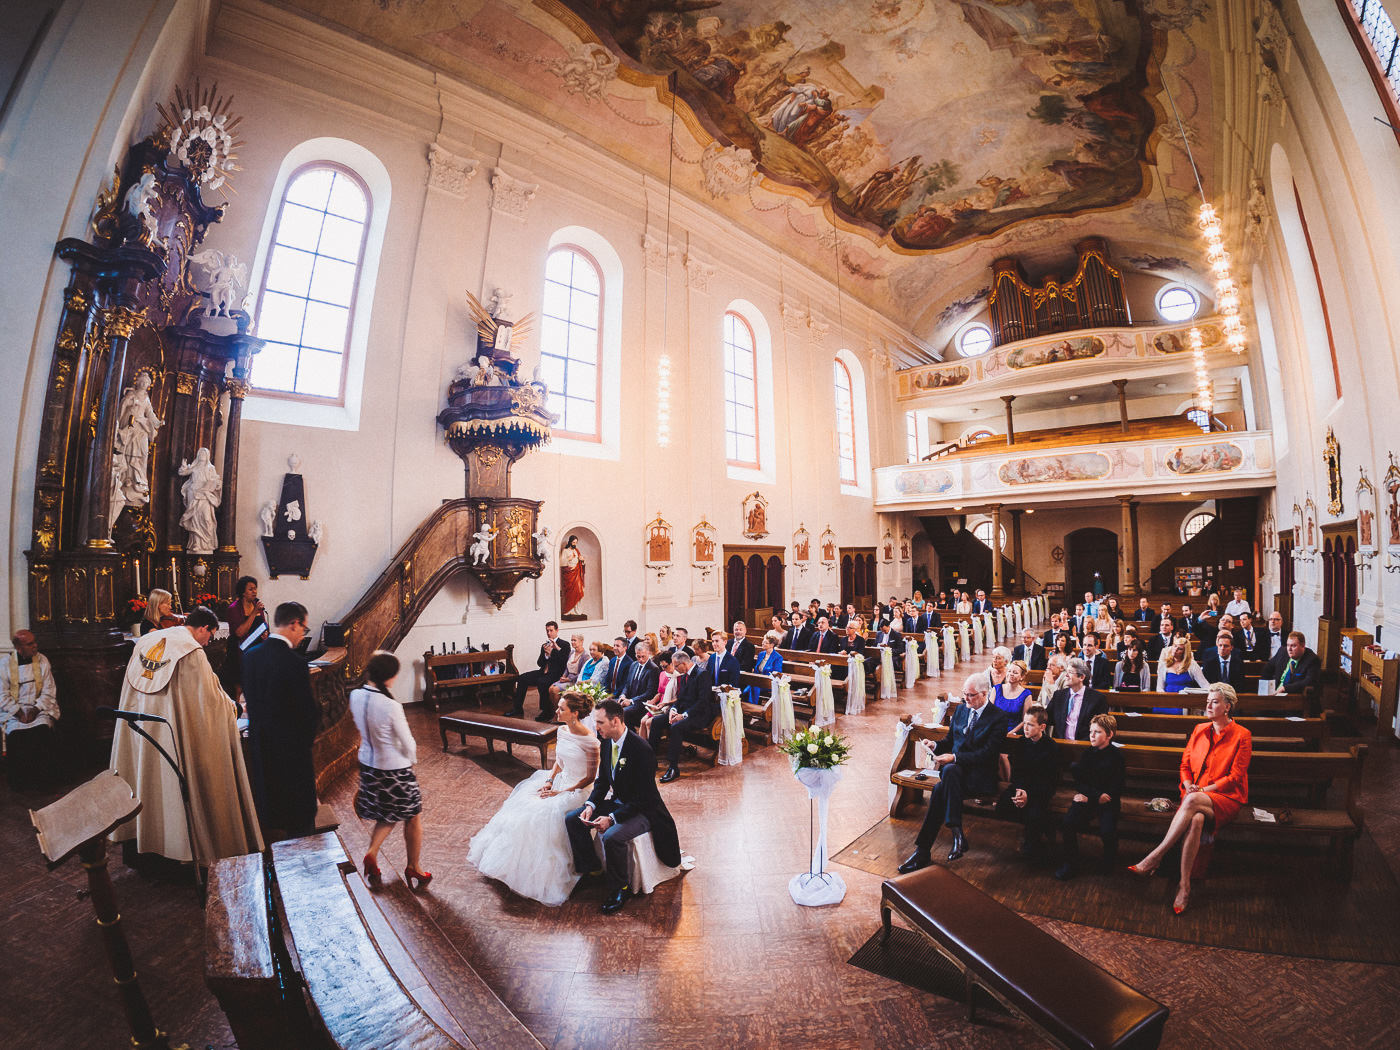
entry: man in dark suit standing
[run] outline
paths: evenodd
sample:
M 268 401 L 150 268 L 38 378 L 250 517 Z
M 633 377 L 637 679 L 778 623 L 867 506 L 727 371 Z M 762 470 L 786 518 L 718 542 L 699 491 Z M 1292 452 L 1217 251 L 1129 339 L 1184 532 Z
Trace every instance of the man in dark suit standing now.
M 598 862 L 592 832 L 597 829 L 602 840 L 608 897 L 601 909 L 605 915 L 619 911 L 633 894 L 628 884 L 628 848 L 631 841 L 650 830 L 658 859 L 666 865 L 679 866 L 681 857 L 676 826 L 656 786 L 656 753 L 646 741 L 627 728 L 619 703 L 607 699 L 598 706 L 595 721 L 602 746 L 597 777 L 587 803 L 564 817 L 576 872 L 597 874 Z
M 651 661 L 652 654 L 649 642 L 642 638 L 635 647 L 636 658 L 632 661 L 618 699 L 624 711 L 624 717 L 629 729 L 635 730 L 647 712 L 646 705 L 657 695 L 660 669 Z
M 1209 683 L 1227 682 L 1239 693 L 1244 692 L 1244 655 L 1235 649 L 1233 635 L 1230 631 L 1222 630 L 1217 635 L 1215 652 L 1204 662 L 1202 669 L 1205 678 Z
M 1091 689 L 1103 690 L 1112 689 L 1114 668 L 1108 657 L 1099 650 L 1099 637 L 1096 632 L 1090 631 L 1084 635 L 1082 655 L 1086 668 L 1086 681 Z
M 1304 635 L 1298 631 L 1290 631 L 1284 648 L 1280 649 L 1269 662 L 1269 678 L 1273 684 L 1272 693 L 1302 694 L 1306 689 L 1318 686 L 1320 663 L 1315 653 L 1306 647 Z
M 810 647 L 810 637 L 811 631 L 801 611 L 793 611 L 790 620 L 790 628 L 786 633 L 779 648 L 792 651 L 807 651 Z
M 962 802 L 969 795 L 995 795 L 998 789 L 998 761 L 1005 744 L 1007 721 L 1006 713 L 988 701 L 989 685 L 985 672 L 967 677 L 963 689 L 963 703 L 954 711 L 949 732 L 932 750 L 933 766 L 940 774 L 915 844 L 915 851 L 898 869 L 902 874 L 917 870 L 932 864 L 931 849 L 943 825 L 954 832 L 948 861 L 960 859 L 968 847 L 962 828 Z
M 1022 643 L 1014 648 L 1012 652 L 1012 659 L 1025 662 L 1029 670 L 1045 670 L 1047 656 L 1045 648 L 1037 642 L 1034 629 L 1027 628 L 1022 631 Z
M 1068 661 L 1066 687 L 1055 692 L 1051 699 L 1049 710 L 1055 738 L 1063 740 L 1088 740 L 1091 719 L 1096 715 L 1108 713 L 1108 704 L 1105 695 L 1087 686 L 1087 667 L 1083 659 L 1073 658 Z
M 312 693 L 308 664 L 297 648 L 308 634 L 307 609 L 298 602 L 286 602 L 275 608 L 273 629 L 267 642 L 242 653 L 242 690 L 248 718 L 248 772 L 260 821 L 270 841 L 278 831 L 292 838 L 309 834 L 314 830 L 317 801 L 312 751 L 321 713 Z
M 735 658 L 742 672 L 752 672 L 756 658 L 754 643 L 747 639 L 747 626 L 743 620 L 736 620 L 733 625 L 732 633 L 727 646 L 729 654 Z
M 536 721 L 548 721 L 553 719 L 556 712 L 549 706 L 549 686 L 557 682 L 566 670 L 570 648 L 558 638 L 558 626 L 556 621 L 550 620 L 545 625 L 547 638 L 541 646 L 537 662 L 537 669 L 520 675 L 517 680 L 512 706 L 504 713 L 510 716 L 524 717 L 524 697 L 530 687 L 536 688 L 540 698 L 540 711 Z
M 661 778 L 661 783 L 668 783 L 678 778 L 680 756 L 684 746 L 684 734 L 689 731 L 707 731 L 719 712 L 719 702 L 712 690 L 716 683 L 714 674 L 717 660 L 712 652 L 702 660 L 698 657 L 677 687 L 675 700 L 669 711 L 653 718 L 649 733 L 649 743 L 654 750 L 659 750 L 663 736 L 668 736 L 667 745 L 668 766 Z
M 821 653 L 833 653 L 838 651 L 839 645 L 839 640 L 835 632 L 831 629 L 829 620 L 824 614 L 818 617 L 816 631 L 809 637 L 809 651 Z

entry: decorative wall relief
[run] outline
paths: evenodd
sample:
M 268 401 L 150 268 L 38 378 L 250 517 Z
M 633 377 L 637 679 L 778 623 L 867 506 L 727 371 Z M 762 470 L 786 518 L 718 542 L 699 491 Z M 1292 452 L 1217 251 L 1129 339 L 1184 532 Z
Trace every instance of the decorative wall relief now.
M 1328 427 L 1323 456 L 1326 470 L 1328 499 L 1327 508 L 1330 515 L 1339 516 L 1343 511 L 1343 486 L 1339 447 L 1333 429 Z
M 952 367 L 934 367 L 898 373 L 898 396 L 903 397 L 935 390 L 957 387 L 967 382 L 971 375 L 970 368 L 964 364 Z
M 810 562 L 810 535 L 801 523 L 798 529 L 794 532 L 792 540 L 794 562 L 804 566 Z
M 887 529 L 882 537 L 881 548 L 882 560 L 886 563 L 891 563 L 895 560 L 894 539 L 892 533 Z
M 1187 475 L 1235 470 L 1243 461 L 1243 451 L 1237 446 L 1227 441 L 1196 446 L 1177 446 L 1165 459 L 1166 468 L 1179 475 Z
M 834 566 L 837 560 L 837 546 L 835 534 L 828 525 L 821 535 L 820 541 L 822 562 L 829 566 Z
M 1158 354 L 1170 355 L 1182 353 L 1191 350 L 1188 336 L 1189 329 L 1161 332 L 1151 340 L 1150 348 Z M 1223 331 L 1217 324 L 1202 324 L 1195 327 L 1200 331 L 1204 348 L 1211 349 L 1223 343 Z
M 908 563 L 911 559 L 911 543 L 910 538 L 907 533 L 902 532 L 900 538 L 899 561 Z
M 1112 465 L 1108 457 L 1098 451 L 1034 457 L 1010 460 L 1001 465 L 997 475 L 1000 481 L 1008 485 L 1036 484 L 1096 480 L 1107 477 L 1112 469 Z
M 951 471 L 941 468 L 902 473 L 896 476 L 894 484 L 895 491 L 902 495 L 934 495 L 950 491 L 954 486 L 954 479 Z
M 1320 540 L 1317 522 L 1318 522 L 1317 507 L 1309 493 L 1303 507 L 1304 529 L 1302 545 L 1312 552 L 1318 549 Z
M 300 457 L 294 454 L 288 457 L 289 472 L 284 475 L 279 500 L 265 503 L 259 515 L 263 533 L 262 542 L 270 577 L 275 578 L 285 574 L 308 578 L 321 538 L 320 522 L 310 523 L 307 511 L 304 478 L 298 471 L 301 463 Z
M 1053 343 L 1024 347 L 1007 354 L 1006 363 L 1011 369 L 1023 369 L 1067 361 L 1091 359 L 1102 355 L 1106 348 L 1103 338 L 1095 336 L 1066 338 Z
M 1356 490 L 1357 508 L 1358 553 L 1371 554 L 1377 553 L 1378 545 L 1377 496 L 1375 487 L 1367 475 L 1364 468 L 1360 468 L 1360 474 Z
M 759 492 L 755 491 L 745 498 L 742 505 L 743 525 L 743 536 L 752 539 L 760 539 L 768 536 L 767 513 L 768 504 L 765 497 Z
M 646 563 L 649 568 L 664 568 L 672 563 L 672 526 L 662 518 L 659 513 L 646 527 Z
M 703 517 L 701 522 L 694 526 L 692 530 L 692 548 L 693 566 L 699 568 L 712 569 L 716 560 L 717 529 Z

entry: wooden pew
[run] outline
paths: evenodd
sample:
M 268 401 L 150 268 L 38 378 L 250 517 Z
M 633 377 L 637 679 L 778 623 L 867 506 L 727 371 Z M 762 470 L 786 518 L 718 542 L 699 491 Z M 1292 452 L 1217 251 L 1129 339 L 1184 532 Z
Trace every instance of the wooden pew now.
M 559 725 L 552 723 L 543 723 L 533 720 L 504 715 L 483 713 L 471 715 L 441 715 L 438 720 L 443 751 L 448 751 L 448 732 L 456 733 L 464 746 L 467 736 L 481 737 L 486 743 L 488 754 L 494 753 L 494 743 L 498 741 L 505 743 L 508 754 L 513 755 L 514 744 L 538 748 L 540 755 L 540 769 L 549 768 L 548 748 L 555 743 Z
M 482 692 L 494 692 L 508 700 L 519 674 L 513 660 L 513 645 L 507 645 L 503 650 L 444 654 L 424 653 L 425 673 L 424 701 L 436 712 L 444 700 L 472 698 L 482 707 Z M 501 665 L 496 673 L 486 673 L 488 665 Z
M 807 651 L 786 650 L 778 649 L 784 660 L 783 673 L 791 677 L 794 682 L 806 688 L 811 688 L 815 685 L 816 675 L 816 663 L 821 660 L 834 666 L 845 666 L 845 654 L 818 653 Z M 837 679 L 833 673 L 831 681 L 834 705 L 838 711 L 844 713 L 846 706 L 847 681 L 843 679 Z
M 1330 751 L 1331 737 L 1327 717 L 1331 712 L 1324 712 L 1323 717 L 1294 720 L 1286 717 L 1242 716 L 1234 720 L 1251 733 L 1255 749 L 1263 751 Z M 1201 723 L 1203 718 L 1193 715 L 1125 713 L 1118 717 L 1118 731 L 1114 740 L 1120 743 L 1184 747 L 1193 728 Z
M 1123 692 L 1110 690 L 1104 692 L 1111 711 L 1136 711 L 1150 714 L 1158 708 L 1184 709 L 1192 715 L 1203 713 L 1206 696 L 1204 692 L 1167 693 L 1161 692 Z M 1304 694 L 1276 694 L 1263 696 L 1240 694 L 1233 713 L 1239 717 L 1319 717 L 1321 712 L 1313 709 L 1317 699 L 1311 690 Z

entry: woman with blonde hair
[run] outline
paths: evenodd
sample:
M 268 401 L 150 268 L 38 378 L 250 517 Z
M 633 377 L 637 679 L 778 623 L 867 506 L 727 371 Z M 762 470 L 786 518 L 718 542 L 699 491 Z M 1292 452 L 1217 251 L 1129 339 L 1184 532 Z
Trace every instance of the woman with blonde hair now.
M 559 698 L 565 690 L 580 680 L 580 674 L 588 656 L 584 635 L 580 633 L 570 635 L 570 650 L 564 675 L 557 681 L 549 686 L 550 699 L 557 703 Z
M 164 589 L 157 588 L 150 590 L 144 615 L 138 633 L 143 635 L 152 631 L 176 626 L 183 622 L 183 617 L 176 616 L 172 609 L 172 594 Z

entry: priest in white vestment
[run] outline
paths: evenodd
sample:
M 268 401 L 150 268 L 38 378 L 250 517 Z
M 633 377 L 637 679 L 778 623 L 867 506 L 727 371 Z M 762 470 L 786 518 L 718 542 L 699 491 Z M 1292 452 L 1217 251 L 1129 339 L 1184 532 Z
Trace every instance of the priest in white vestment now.
M 241 749 L 235 705 L 223 690 L 204 651 L 218 625 L 214 614 L 203 607 L 193 610 L 183 625 L 152 632 L 139 639 L 125 673 L 119 710 L 163 716 L 171 726 L 149 721 L 139 723 L 179 762 L 190 786 L 190 819 L 195 839 L 193 857 L 178 778 L 154 746 L 121 720 L 115 727 L 110 766 L 131 785 L 144 808 L 135 818 L 113 831 L 113 841 L 136 840 L 137 851 L 208 865 L 215 859 L 261 851 L 263 843 Z

